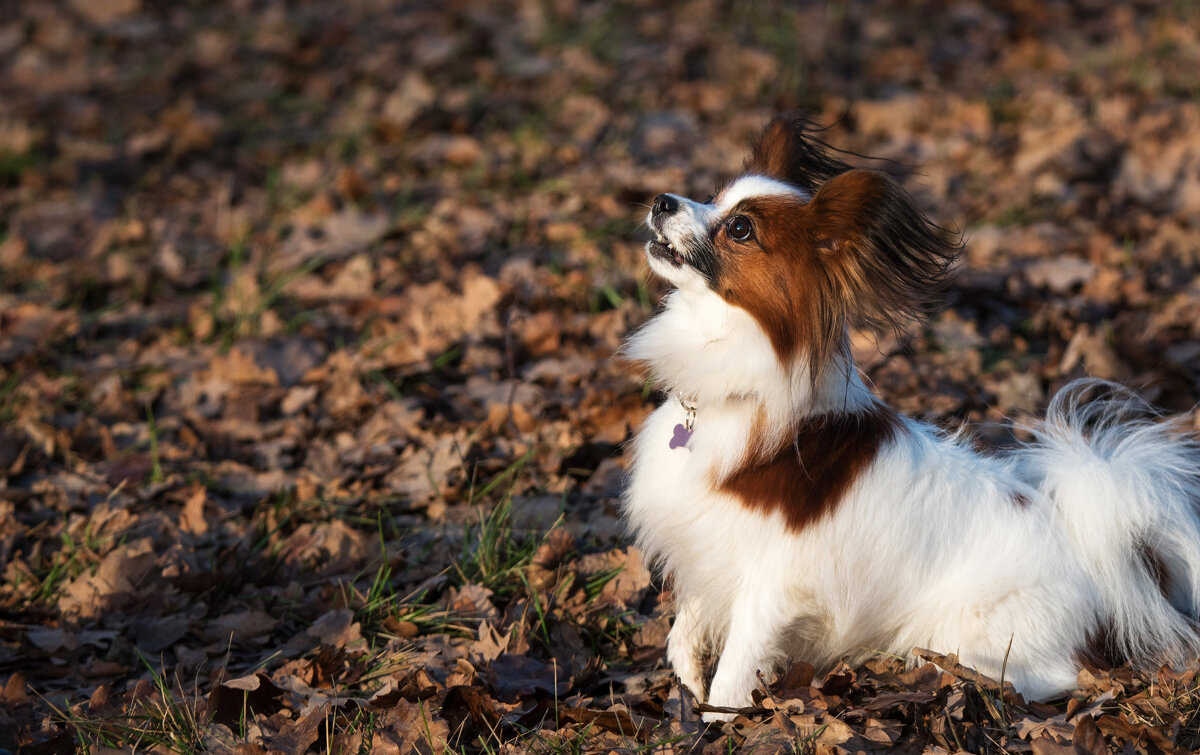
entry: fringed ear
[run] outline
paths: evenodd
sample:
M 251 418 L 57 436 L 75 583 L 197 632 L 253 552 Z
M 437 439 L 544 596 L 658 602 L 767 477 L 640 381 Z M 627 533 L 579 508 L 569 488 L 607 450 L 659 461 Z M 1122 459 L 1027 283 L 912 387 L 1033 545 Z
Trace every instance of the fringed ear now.
M 855 326 L 904 330 L 906 326 L 933 313 L 944 304 L 944 297 L 956 260 L 962 250 L 961 236 L 936 226 L 924 216 L 907 193 L 892 179 L 879 172 L 857 169 L 832 178 L 822 185 L 806 208 L 813 247 L 837 292 L 849 322 Z
M 849 170 L 850 166 L 831 156 L 826 150 L 831 149 L 824 143 L 809 135 L 814 129 L 812 122 L 806 118 L 794 115 L 781 115 L 774 118 L 764 129 L 753 145 L 752 154 L 745 162 L 747 172 L 759 174 L 795 185 L 811 194 L 825 181 Z

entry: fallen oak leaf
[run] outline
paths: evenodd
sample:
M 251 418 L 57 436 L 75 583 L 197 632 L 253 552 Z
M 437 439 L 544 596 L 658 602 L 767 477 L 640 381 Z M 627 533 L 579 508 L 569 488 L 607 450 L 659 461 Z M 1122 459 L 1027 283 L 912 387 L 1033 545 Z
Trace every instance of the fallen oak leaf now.
M 496 624 L 499 620 L 499 612 L 492 600 L 493 591 L 476 583 L 470 582 L 459 588 L 450 587 L 445 598 L 446 609 L 453 615 L 471 619 L 480 619 Z
M 1131 723 L 1120 716 L 1112 715 L 1104 715 L 1094 720 L 1099 731 L 1109 736 L 1119 737 L 1130 743 L 1139 743 L 1144 747 L 1147 742 L 1163 752 L 1173 752 L 1177 749 L 1171 737 L 1166 733 L 1167 727 L 1155 727 Z
M 815 676 L 815 667 L 803 661 L 792 663 L 786 671 L 775 681 L 774 690 L 780 696 L 787 697 L 787 691 L 807 688 L 811 686 Z
M 274 369 L 268 366 L 264 367 L 259 365 L 252 354 L 239 346 L 234 346 L 227 354 L 214 357 L 210 366 L 208 374 L 220 378 L 237 385 L 256 385 L 279 386 L 279 379 Z
M 857 680 L 857 676 L 853 669 L 843 663 L 826 675 L 819 685 L 822 694 L 842 697 L 853 688 Z
M 575 707 L 561 707 L 557 710 L 561 721 L 594 726 L 601 730 L 637 738 L 642 741 L 646 741 L 654 731 L 663 724 L 656 719 L 632 714 L 621 706 L 605 711 L 598 711 Z
M 1067 710 L 1065 715 L 1066 721 L 1073 722 L 1078 718 L 1094 712 L 1098 712 L 1103 705 L 1115 698 L 1115 691 L 1112 689 L 1108 689 L 1101 694 L 1087 701 L 1082 701 L 1077 698 L 1072 698 L 1068 703 Z
M 153 683 L 148 679 L 139 679 L 134 685 L 132 689 L 126 692 L 124 696 L 125 705 L 127 710 L 131 709 L 138 704 L 156 697 L 158 693 Z
M 53 654 L 63 650 L 71 651 L 77 648 L 79 644 L 74 634 L 60 628 L 50 627 L 37 627 L 26 630 L 25 635 L 30 644 L 43 651 Z
M 742 720 L 738 720 L 731 726 L 723 726 L 720 732 L 727 737 L 739 732 L 744 733 L 744 740 L 736 744 L 736 752 L 787 752 L 794 749 L 794 745 L 798 738 L 778 727 L 767 725 L 745 725 Z M 817 751 L 823 754 L 830 753 L 838 753 L 833 749 L 827 747 Z M 733 750 L 727 746 L 722 751 Z
M 398 637 L 405 638 L 411 638 L 416 636 L 420 633 L 420 629 L 418 625 L 411 621 L 397 619 L 394 615 L 389 615 L 384 620 L 382 625 L 384 629 Z
M 251 610 L 242 612 L 223 615 L 196 630 L 207 642 L 228 642 L 232 640 L 240 642 L 251 642 L 256 638 L 267 637 L 280 623 L 279 619 L 261 610 Z
M 252 715 L 269 716 L 280 710 L 283 690 L 277 686 L 262 672 L 256 673 L 224 682 L 213 688 L 207 700 L 207 711 L 212 721 L 236 729 L 239 722 L 252 719 Z
M 612 605 L 618 608 L 627 608 L 639 605 L 651 585 L 651 575 L 639 550 L 632 546 L 627 549 L 616 549 L 603 553 L 585 556 L 576 561 L 580 576 L 589 579 L 602 576 L 607 578 L 598 596 L 601 605 Z
M 119 458 L 113 462 L 105 479 L 111 487 L 126 486 L 139 486 L 152 474 L 154 467 L 154 462 L 148 453 L 134 453 Z
M 144 590 L 155 565 L 156 557 L 149 537 L 135 542 L 119 546 L 107 554 L 93 573 L 84 572 L 66 585 L 58 601 L 59 610 L 65 615 L 89 619 L 95 618 L 103 613 L 120 609 L 146 597 Z
M 831 716 L 826 716 L 814 725 L 820 727 L 814 732 L 816 744 L 830 746 L 846 745 L 845 749 L 852 752 L 864 749 L 863 747 L 853 747 L 846 743 L 862 742 L 856 735 L 855 731 L 845 722 L 838 718 Z M 800 732 L 803 736 L 803 728 Z
M 485 620 L 480 623 L 477 640 L 471 643 L 470 650 L 472 656 L 485 663 L 493 661 L 509 649 L 512 634 L 506 633 L 501 633 L 489 622 Z
M 311 745 L 317 741 L 320 727 L 326 721 L 331 705 L 326 703 L 311 710 L 294 723 L 282 728 L 277 735 L 265 738 L 264 744 L 270 749 L 289 753 L 302 753 L 307 751 Z
M 870 742 L 890 748 L 895 744 L 900 737 L 903 724 L 899 721 L 888 719 L 882 720 L 869 717 L 859 733 L 862 738 Z
M 468 686 L 475 682 L 477 676 L 477 672 L 474 666 L 464 659 L 460 658 L 455 660 L 455 665 L 446 678 L 446 683 L 447 688 L 458 686 Z
M 873 698 L 863 701 L 860 706 L 865 710 L 872 712 L 881 712 L 890 708 L 906 708 L 913 704 L 920 705 L 927 705 L 933 703 L 936 699 L 936 693 L 928 690 L 916 690 L 912 691 L 891 691 L 882 693 Z
M 543 569 L 553 571 L 574 548 L 575 538 L 565 526 L 557 525 L 545 537 L 544 541 L 537 549 L 532 558 L 532 564 Z
M 430 714 L 429 706 L 423 703 L 416 703 L 401 699 L 389 710 L 380 712 L 378 728 L 386 728 L 403 740 L 398 745 L 400 753 L 411 754 L 448 752 L 447 744 L 452 734 L 446 721 L 440 716 Z M 304 750 L 287 750 L 287 752 L 301 752 Z
M 670 619 L 664 615 L 642 623 L 632 637 L 631 654 L 635 661 L 641 662 L 665 653 L 667 637 L 670 629 Z
M 502 700 L 511 700 L 538 692 L 564 696 L 570 687 L 570 678 L 557 664 L 548 664 L 526 655 L 519 655 L 505 652 L 499 656 L 488 665 L 488 677 L 490 684 Z
M 934 693 L 941 689 L 952 685 L 958 680 L 952 675 L 943 671 L 936 665 L 932 663 L 927 663 L 900 673 L 896 678 L 905 688 Z
M 121 711 L 110 685 L 101 683 L 90 695 L 88 703 L 88 711 L 90 715 L 100 717 L 114 717 Z
M 1071 741 L 1078 755 L 1105 755 L 1108 751 L 1104 738 L 1094 719 L 1089 715 L 1080 717 L 1075 727 Z
M 913 648 L 912 655 L 934 664 L 945 671 L 965 681 L 972 682 L 987 691 L 997 693 L 1001 691 L 1001 686 L 998 682 L 971 668 L 961 665 L 954 654 L 945 655 L 921 648 Z
M 52 733 L 41 731 L 36 733 L 33 741 L 22 745 L 18 750 L 24 755 L 72 755 L 77 752 L 75 734 L 68 728 L 64 728 Z M 45 735 L 46 739 L 37 739 Z
M 339 519 L 328 522 L 303 523 L 284 541 L 279 552 L 279 558 L 290 567 L 307 570 L 311 573 L 326 575 L 342 574 L 356 569 L 378 555 L 378 541 L 370 538 Z
M 1030 743 L 1034 755 L 1077 755 L 1077 751 L 1073 745 L 1069 744 L 1061 744 L 1045 734 L 1042 734 Z
M 1018 737 L 1031 741 L 1036 738 L 1048 736 L 1055 740 L 1067 741 L 1074 733 L 1076 727 L 1066 722 L 1066 715 L 1060 715 L 1044 720 L 1039 720 L 1030 716 L 1026 716 L 1013 722 L 1012 727 Z
M 179 521 L 181 530 L 199 536 L 206 534 L 209 530 L 209 526 L 204 514 L 204 508 L 207 501 L 207 490 L 202 484 L 196 483 L 181 509 Z
M 335 609 L 324 614 L 307 629 L 307 634 L 318 640 L 321 644 L 336 648 L 353 647 L 363 642 L 360 623 L 354 621 L 354 612 L 349 609 Z
M 435 680 L 423 669 L 416 669 L 404 677 L 398 687 L 397 692 L 401 698 L 413 703 L 436 696 L 441 688 Z
M 16 671 L 9 678 L 3 687 L 0 691 L 0 702 L 7 706 L 14 707 L 29 701 L 29 697 L 27 691 L 27 683 L 25 674 L 20 671 Z
M 496 709 L 496 701 L 482 689 L 473 686 L 459 685 L 448 688 L 441 709 L 442 715 L 446 718 L 451 730 L 465 734 L 467 742 L 474 739 L 474 735 L 492 735 L 501 721 L 501 715 Z
M 141 618 L 133 620 L 131 627 L 135 644 L 141 652 L 148 654 L 156 654 L 173 645 L 187 634 L 191 625 L 191 617 L 185 614 L 175 614 L 166 616 L 151 618 Z

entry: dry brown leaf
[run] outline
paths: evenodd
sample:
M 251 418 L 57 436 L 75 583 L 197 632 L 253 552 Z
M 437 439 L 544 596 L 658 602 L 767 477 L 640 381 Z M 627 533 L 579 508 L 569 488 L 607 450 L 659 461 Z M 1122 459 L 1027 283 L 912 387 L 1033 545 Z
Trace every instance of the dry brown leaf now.
M 446 599 L 446 607 L 451 615 L 482 620 L 493 623 L 497 622 L 500 614 L 492 601 L 493 591 L 476 583 L 469 583 L 459 588 L 452 588 L 448 591 Z
M 1059 744 L 1046 735 L 1042 735 L 1035 738 L 1031 741 L 1032 751 L 1035 755 L 1079 755 L 1074 746 L 1070 744 Z
M 0 689 L 0 702 L 7 706 L 16 706 L 26 703 L 29 699 L 26 677 L 24 673 L 16 670 L 8 679 L 2 689 Z
M 278 377 L 272 369 L 259 366 L 251 354 L 239 347 L 234 347 L 226 355 L 215 357 L 212 362 L 209 374 L 237 385 L 278 385 Z
M 203 535 L 208 532 L 209 526 L 204 514 L 204 507 L 207 500 L 207 489 L 202 485 L 193 485 L 192 491 L 185 501 L 180 514 L 180 528 L 184 531 L 194 535 Z
M 146 538 L 115 548 L 102 559 L 94 574 L 84 573 L 67 583 L 58 602 L 59 609 L 64 615 L 93 620 L 104 612 L 117 610 L 146 599 L 145 587 L 154 568 L 156 559 L 150 539 Z
M 491 686 L 502 700 L 510 700 L 537 693 L 555 695 L 564 695 L 570 686 L 570 679 L 568 674 L 558 666 L 557 662 L 546 663 L 526 655 L 503 653 L 488 665 L 488 679 Z
M 280 624 L 280 619 L 261 610 L 253 610 L 221 615 L 198 631 L 210 642 L 224 642 L 233 641 L 250 642 L 254 639 L 268 636 Z
M 327 612 L 314 622 L 305 632 L 316 639 L 323 645 L 327 645 L 336 648 L 354 648 L 363 642 L 360 623 L 354 621 L 354 612 L 348 609 L 338 609 Z
M 330 575 L 342 574 L 353 571 L 379 555 L 379 541 L 354 529 L 341 520 L 334 520 L 330 522 L 306 523 L 297 528 L 281 545 L 280 554 L 281 560 L 297 568 L 303 568 L 317 574 Z

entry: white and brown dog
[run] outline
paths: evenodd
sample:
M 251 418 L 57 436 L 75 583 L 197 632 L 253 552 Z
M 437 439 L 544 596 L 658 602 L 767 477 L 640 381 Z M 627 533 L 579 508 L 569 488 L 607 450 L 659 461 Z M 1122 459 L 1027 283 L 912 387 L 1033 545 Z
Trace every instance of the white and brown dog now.
M 963 440 L 891 411 L 863 383 L 848 348 L 851 327 L 905 324 L 940 302 L 960 244 L 925 218 L 902 188 L 882 173 L 850 168 L 819 148 L 800 119 L 782 117 L 767 125 L 741 175 L 705 203 L 666 193 L 656 198 L 647 221 L 655 238 L 645 246 L 651 270 L 674 285 L 660 312 L 630 338 L 624 353 L 644 365 L 670 395 L 638 431 L 624 512 L 640 546 L 673 580 L 678 612 L 668 640 L 668 661 L 696 697 L 714 706 L 749 706 L 757 677 L 791 658 L 827 667 L 842 658 L 852 663 L 878 651 L 906 655 L 916 646 L 958 654 L 965 663 L 998 679 L 1002 671 L 1026 697 L 1042 699 L 1073 689 L 1081 665 L 1126 661 L 1145 667 L 1185 662 L 1200 652 L 1200 444 L 1177 423 L 1153 422 L 1143 403 L 1115 385 L 1083 380 L 1064 387 L 1034 430 L 1035 442 L 1005 455 L 982 455 Z M 703 658 L 718 658 L 708 684 Z

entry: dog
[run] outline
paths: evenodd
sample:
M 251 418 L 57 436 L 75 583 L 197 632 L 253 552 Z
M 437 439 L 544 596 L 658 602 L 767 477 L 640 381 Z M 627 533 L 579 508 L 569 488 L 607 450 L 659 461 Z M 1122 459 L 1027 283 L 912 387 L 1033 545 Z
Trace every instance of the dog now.
M 1051 400 L 1045 419 L 1030 427 L 1032 441 L 1006 454 L 980 454 L 963 434 L 950 434 L 890 410 L 863 382 L 848 347 L 851 328 L 912 326 L 943 303 L 962 245 L 960 238 L 934 225 L 896 182 L 881 172 L 851 168 L 813 137 L 809 121 L 785 116 L 771 121 L 753 145 L 743 173 L 704 203 L 667 193 L 656 197 L 646 219 L 653 237 L 644 247 L 651 271 L 674 286 L 658 312 L 625 342 L 624 357 L 644 366 L 668 396 L 635 434 L 623 515 L 640 548 L 672 582 L 677 612 L 667 642 L 667 660 L 683 685 L 709 707 L 748 707 L 759 677 L 793 658 L 824 669 L 880 652 L 910 657 L 914 647 L 953 653 L 983 674 L 1009 681 L 1028 699 L 1051 699 L 1075 688 L 1079 669 L 1128 663 L 1144 669 L 1183 663 L 1200 653 L 1200 444 L 1181 422 L 1159 421 L 1135 395 L 1114 384 L 1085 379 L 1068 384 Z M 733 713 L 708 711 L 705 721 L 730 720 Z

